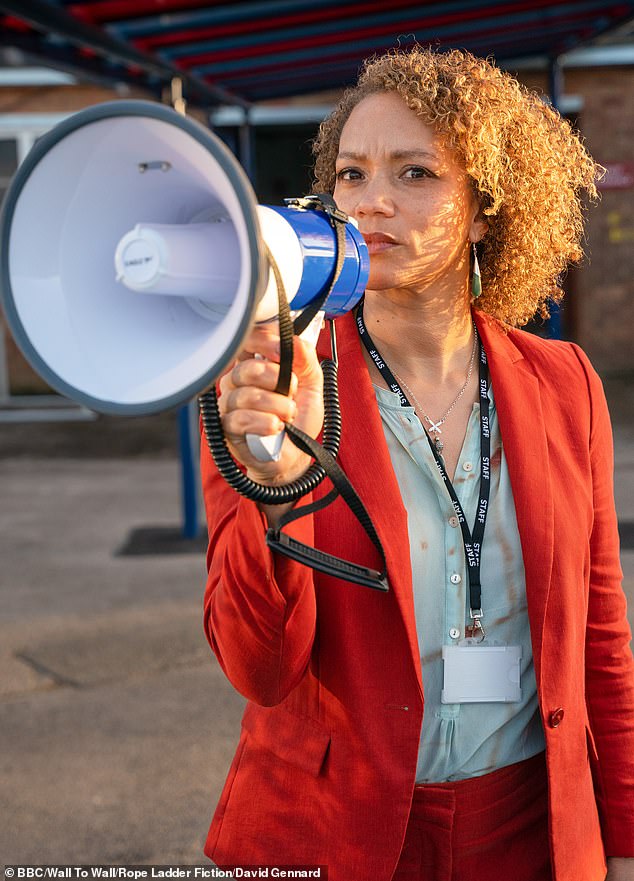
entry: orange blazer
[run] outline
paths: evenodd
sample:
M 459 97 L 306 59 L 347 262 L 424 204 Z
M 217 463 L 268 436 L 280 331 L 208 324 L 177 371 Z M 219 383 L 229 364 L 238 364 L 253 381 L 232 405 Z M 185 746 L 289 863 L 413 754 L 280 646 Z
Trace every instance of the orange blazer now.
M 380 416 L 351 313 L 337 321 L 343 430 L 340 462 L 368 509 L 386 551 L 390 592 L 384 594 L 322 575 L 283 558 L 273 558 L 264 543 L 265 521 L 255 504 L 236 495 L 219 476 L 203 443 L 202 474 L 210 537 L 204 617 L 208 640 L 230 682 L 248 699 L 239 744 L 206 842 L 205 853 L 217 864 L 328 864 L 330 881 L 390 881 L 402 845 L 412 798 L 424 703 L 414 609 L 406 516 L 383 435 Z M 503 331 L 497 322 L 476 311 L 475 317 L 488 357 L 502 437 L 514 495 L 525 566 L 531 636 L 548 771 L 551 858 L 556 881 L 603 881 L 606 856 L 634 856 L 634 670 L 619 561 L 617 524 L 613 500 L 611 428 L 601 384 L 583 353 L 572 344 L 542 340 L 519 330 Z M 380 569 L 377 553 L 346 506 L 338 499 L 331 507 L 286 527 L 292 535 L 342 557 Z

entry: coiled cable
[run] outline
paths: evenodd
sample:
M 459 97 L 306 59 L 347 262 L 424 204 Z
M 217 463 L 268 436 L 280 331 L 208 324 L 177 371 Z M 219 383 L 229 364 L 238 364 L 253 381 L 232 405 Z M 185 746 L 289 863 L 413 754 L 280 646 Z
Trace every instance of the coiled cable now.
M 230 486 L 243 496 L 253 501 L 267 505 L 279 505 L 295 502 L 316 488 L 326 476 L 325 470 L 316 462 L 312 464 L 303 475 L 288 484 L 273 486 L 260 484 L 248 478 L 236 463 L 229 451 L 223 431 L 215 386 L 199 397 L 202 425 L 209 449 L 220 474 Z M 331 359 L 325 359 L 321 364 L 324 380 L 324 422 L 322 446 L 336 458 L 338 454 L 341 437 L 341 413 L 339 403 L 337 380 L 337 363 Z

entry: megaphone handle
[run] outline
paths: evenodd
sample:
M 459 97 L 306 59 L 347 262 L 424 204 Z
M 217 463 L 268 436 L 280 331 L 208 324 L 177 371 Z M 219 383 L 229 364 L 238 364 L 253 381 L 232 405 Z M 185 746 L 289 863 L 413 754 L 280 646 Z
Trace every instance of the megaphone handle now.
M 265 462 L 270 461 L 274 462 L 279 461 L 282 446 L 285 435 L 284 430 L 276 435 L 264 436 L 260 436 L 253 434 L 246 434 L 247 445 L 250 452 L 254 457 L 260 461 Z
M 246 440 L 248 449 L 255 458 L 263 462 L 271 461 L 275 462 L 279 460 L 285 435 L 284 431 L 277 434 L 268 436 L 262 436 L 246 433 Z M 315 346 L 322 327 L 325 313 L 323 311 L 318 313 L 299 337 Z M 255 357 L 259 359 L 264 357 L 256 353 Z

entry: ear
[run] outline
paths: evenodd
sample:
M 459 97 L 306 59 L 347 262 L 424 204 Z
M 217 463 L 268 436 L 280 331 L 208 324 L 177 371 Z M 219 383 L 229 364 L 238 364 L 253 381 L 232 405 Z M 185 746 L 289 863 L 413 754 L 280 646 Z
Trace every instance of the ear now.
M 474 243 L 479 242 L 486 234 L 489 228 L 489 222 L 480 205 L 477 202 L 474 209 L 474 214 L 469 229 L 469 242 Z

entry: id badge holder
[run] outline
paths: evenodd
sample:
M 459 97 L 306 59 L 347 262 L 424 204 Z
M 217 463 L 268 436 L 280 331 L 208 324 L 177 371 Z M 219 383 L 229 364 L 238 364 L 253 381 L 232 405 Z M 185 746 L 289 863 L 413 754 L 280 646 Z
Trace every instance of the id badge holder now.
M 522 654 L 522 646 L 512 646 L 470 638 L 465 638 L 455 645 L 445 645 L 441 648 L 444 665 L 444 677 L 440 703 L 503 702 L 516 702 L 521 700 L 520 665 Z

